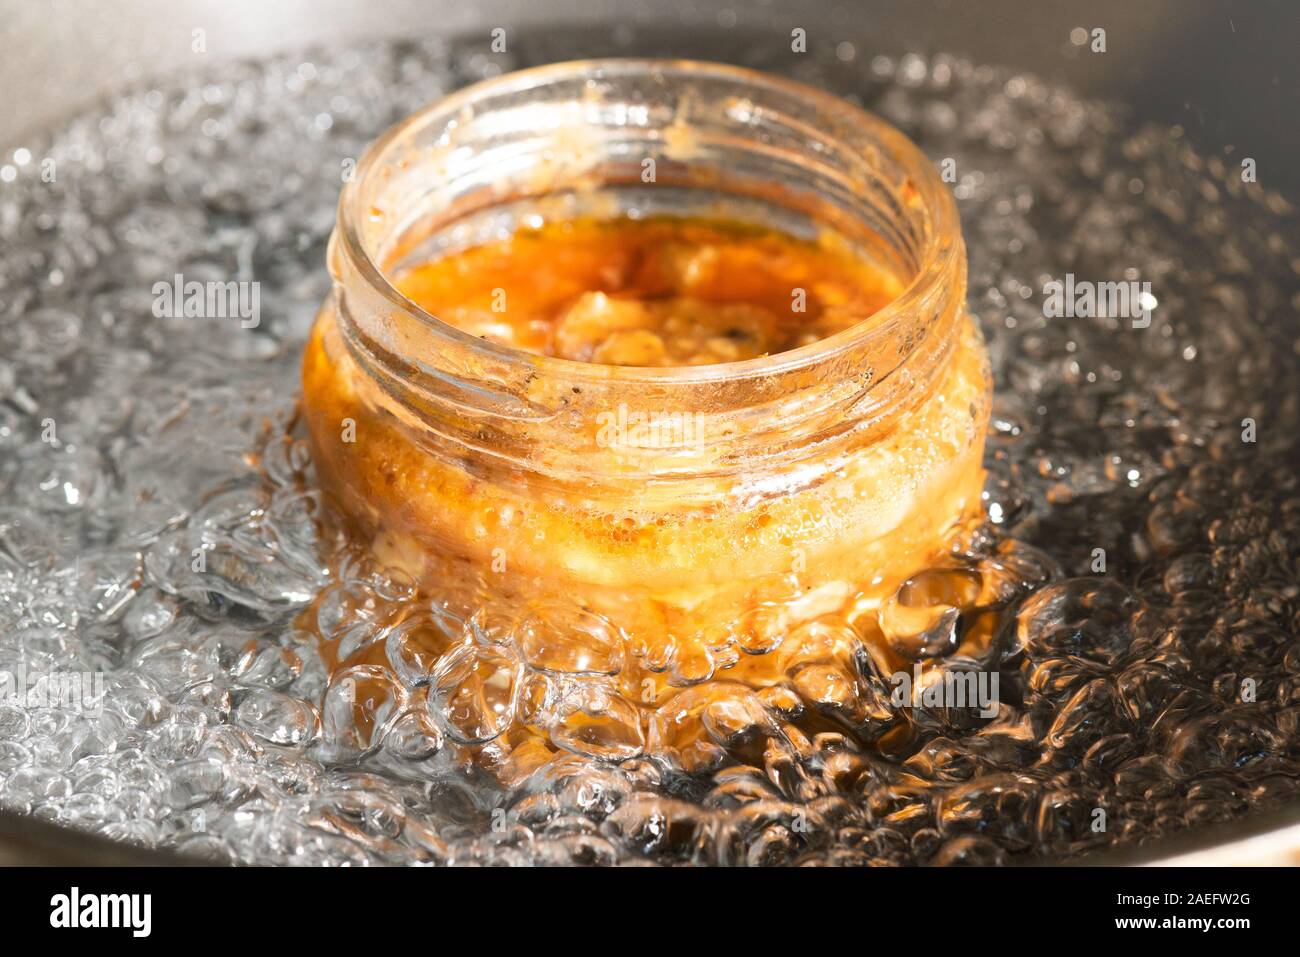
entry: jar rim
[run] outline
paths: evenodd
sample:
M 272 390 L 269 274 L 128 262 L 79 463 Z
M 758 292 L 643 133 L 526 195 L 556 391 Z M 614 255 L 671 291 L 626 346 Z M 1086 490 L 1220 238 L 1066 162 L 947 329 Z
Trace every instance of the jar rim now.
M 336 223 L 340 249 L 368 285 L 397 309 L 421 323 L 434 338 L 452 346 L 487 353 L 497 362 L 573 381 L 592 380 L 654 386 L 687 386 L 764 377 L 800 371 L 833 360 L 876 336 L 887 337 L 911 313 L 925 305 L 950 274 L 954 259 L 962 253 L 956 204 L 931 161 L 905 134 L 874 114 L 816 86 L 761 71 L 713 61 L 683 59 L 605 58 L 557 62 L 515 71 L 473 83 L 435 101 L 388 128 L 366 150 L 340 194 Z M 386 271 L 380 268 L 363 244 L 354 207 L 362 184 L 393 143 L 416 128 L 457 114 L 484 98 L 503 93 L 519 93 L 562 79 L 593 78 L 639 73 L 681 78 L 722 77 L 806 99 L 810 105 L 871 133 L 906 168 L 926 215 L 927 226 L 917 256 L 917 268 L 897 297 L 849 327 L 805 345 L 757 358 L 700 365 L 660 367 L 608 365 L 538 354 L 479 338 L 441 319 L 401 293 Z

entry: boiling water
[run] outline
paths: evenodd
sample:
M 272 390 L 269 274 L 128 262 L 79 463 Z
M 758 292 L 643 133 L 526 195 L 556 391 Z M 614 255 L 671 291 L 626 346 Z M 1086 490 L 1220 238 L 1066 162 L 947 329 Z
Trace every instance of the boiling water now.
M 1239 156 L 1198 156 L 1175 129 L 1130 127 L 1120 113 L 1032 80 L 944 57 L 829 62 L 797 56 L 795 75 L 856 97 L 912 135 L 953 178 L 970 251 L 970 302 L 988 337 L 997 383 L 985 522 L 957 545 L 956 570 L 933 572 L 881 609 L 879 639 L 932 676 L 974 670 L 998 677 L 998 712 L 900 702 L 880 661 L 801 662 L 786 686 L 759 694 L 719 681 L 696 684 L 644 719 L 603 680 L 523 657 L 517 632 L 490 609 L 468 623 L 450 618 L 319 529 L 320 503 L 294 417 L 300 345 L 328 284 L 322 261 L 342 177 L 378 131 L 458 85 L 500 70 L 584 52 L 571 42 L 537 47 L 529 58 L 456 53 L 454 45 L 381 45 L 229 68 L 217 78 L 137 91 L 0 160 L 0 665 L 26 697 L 0 704 L 0 799 L 5 807 L 119 839 L 232 861 L 271 863 L 495 862 L 960 863 L 1061 856 L 1154 838 L 1295 800 L 1300 762 L 1300 498 L 1297 494 L 1297 269 L 1291 208 L 1261 185 L 1242 182 Z M 1148 281 L 1149 328 L 1128 317 L 1044 318 L 1044 285 L 1071 273 L 1080 281 Z M 157 317 L 153 284 L 258 280 L 260 315 L 254 321 Z M 549 730 L 556 752 L 529 774 L 502 774 L 502 740 L 524 718 Z M 456 661 L 426 661 L 413 637 L 421 627 L 469 638 Z M 792 57 L 777 43 L 746 48 L 753 65 L 788 71 Z

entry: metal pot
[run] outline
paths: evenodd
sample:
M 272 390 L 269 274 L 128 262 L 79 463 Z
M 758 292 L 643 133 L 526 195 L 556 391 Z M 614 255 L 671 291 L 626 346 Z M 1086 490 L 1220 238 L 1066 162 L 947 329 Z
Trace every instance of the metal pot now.
M 1092 96 L 1124 102 L 1135 119 L 1183 124 L 1206 153 L 1243 141 L 1283 192 L 1300 193 L 1300 126 L 1276 122 L 1278 91 L 1295 91 L 1300 73 L 1293 51 L 1295 38 L 1275 29 L 1261 6 L 1236 11 L 1226 0 L 1158 0 L 1140 5 L 1122 0 L 1097 0 L 1074 12 L 1025 0 L 988 0 L 977 5 L 940 0 L 864 5 L 808 0 L 795 5 L 769 1 L 741 10 L 723 0 L 603 0 L 482 0 L 470 5 L 442 0 L 291 0 L 271 5 L 250 0 L 129 0 L 100 6 L 57 0 L 41 4 L 0 0 L 0 88 L 5 90 L 5 110 L 0 113 L 0 144 L 17 147 L 28 133 L 57 124 L 107 93 L 144 78 L 211 66 L 223 60 L 387 36 L 486 33 L 499 24 L 521 32 L 569 23 L 591 39 L 591 56 L 606 52 L 691 56 L 744 62 L 745 36 L 803 27 L 811 38 L 852 34 L 858 45 L 894 55 L 913 50 L 943 50 L 1036 73 Z M 1285 813 L 1247 818 L 1143 847 L 1100 856 L 1087 863 L 1142 864 L 1300 864 L 1300 808 Z M 0 812 L 0 864 L 185 864 L 179 855 L 129 847 L 7 812 Z M 1114 40 L 1104 70 L 1059 55 L 1070 29 L 1104 24 Z M 637 23 L 638 48 L 609 49 L 611 29 L 621 23 Z M 192 52 L 191 31 L 206 30 L 207 53 Z

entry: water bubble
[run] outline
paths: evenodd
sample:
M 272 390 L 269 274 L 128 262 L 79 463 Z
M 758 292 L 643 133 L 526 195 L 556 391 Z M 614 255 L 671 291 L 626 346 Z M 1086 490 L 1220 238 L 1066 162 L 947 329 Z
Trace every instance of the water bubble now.
M 550 737 L 555 745 L 577 753 L 606 760 L 623 760 L 640 755 L 644 749 L 645 739 L 640 713 L 636 706 L 616 695 L 597 688 L 585 689 L 577 695 L 566 697 L 551 728 Z
M 310 744 L 317 736 L 320 722 L 315 710 L 308 704 L 283 693 L 269 690 L 258 690 L 250 693 L 239 702 L 232 717 L 243 727 L 256 736 L 272 744 L 300 747 Z
M 447 736 L 461 744 L 482 744 L 493 740 L 505 732 L 512 723 L 517 700 L 520 672 L 518 662 L 502 649 L 463 644 L 448 652 L 436 666 L 428 698 L 430 714 Z
M 528 665 L 539 670 L 565 674 L 612 675 L 620 671 L 623 659 L 623 638 L 609 622 L 592 612 L 549 607 L 534 613 L 520 624 L 517 638 L 521 656 Z
M 982 580 L 976 572 L 960 569 L 943 570 L 936 569 L 923 572 L 907 580 L 882 604 L 878 618 L 881 629 L 893 650 L 909 660 L 947 655 L 956 649 L 959 637 L 959 626 L 964 609 L 972 607 L 980 594 Z
M 334 675 L 321 707 L 324 741 L 346 752 L 364 752 L 379 745 L 390 728 L 406 707 L 407 695 L 402 685 L 396 681 L 386 669 L 374 666 L 354 666 Z

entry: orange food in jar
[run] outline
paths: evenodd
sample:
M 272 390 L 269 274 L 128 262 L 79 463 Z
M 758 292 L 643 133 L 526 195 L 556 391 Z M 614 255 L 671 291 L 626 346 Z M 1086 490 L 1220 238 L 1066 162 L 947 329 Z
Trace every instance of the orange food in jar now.
M 586 137 L 562 127 L 540 164 L 551 179 L 522 178 L 516 188 L 535 202 L 571 174 L 578 183 L 571 214 L 514 215 L 508 230 L 482 220 L 498 204 L 522 202 L 502 185 L 485 194 L 467 159 L 464 188 L 448 169 L 471 152 L 449 132 L 474 140 L 473 119 L 490 115 L 453 101 L 382 142 L 353 196 L 346 193 L 330 256 L 336 294 L 321 311 L 303 358 L 304 411 L 320 482 L 353 533 L 380 563 L 405 571 L 439 604 L 478 618 L 483 640 L 511 643 L 529 668 L 552 674 L 609 676 L 628 700 L 657 704 L 670 689 L 722 677 L 762 687 L 783 682 L 797 662 L 840 661 L 871 640 L 873 610 L 909 576 L 942 558 L 954 528 L 979 510 L 990 381 L 983 341 L 965 306 L 965 260 L 951 199 L 903 137 L 843 103 L 817 101 L 842 138 L 843 177 L 808 193 L 736 182 L 749 198 L 800 207 L 806 216 L 797 233 L 688 199 L 680 211 L 646 214 L 622 196 L 613 211 L 581 198 L 608 185 L 588 168 Z M 847 216 L 823 198 L 837 189 L 875 205 Z M 434 156 L 447 197 L 424 187 L 416 172 Z M 528 135 L 529 125 L 484 121 L 481 136 Z M 718 82 L 754 90 L 758 75 L 718 68 Z M 425 221 L 401 207 L 404 195 L 438 200 Z M 675 132 L 652 139 L 666 163 L 688 138 Z M 803 97 L 805 90 L 773 80 L 770 95 Z M 710 171 L 691 189 L 733 184 Z M 562 65 L 563 83 L 575 82 L 584 65 Z M 572 169 L 554 155 L 575 143 Z M 431 116 L 439 135 L 422 138 Z

